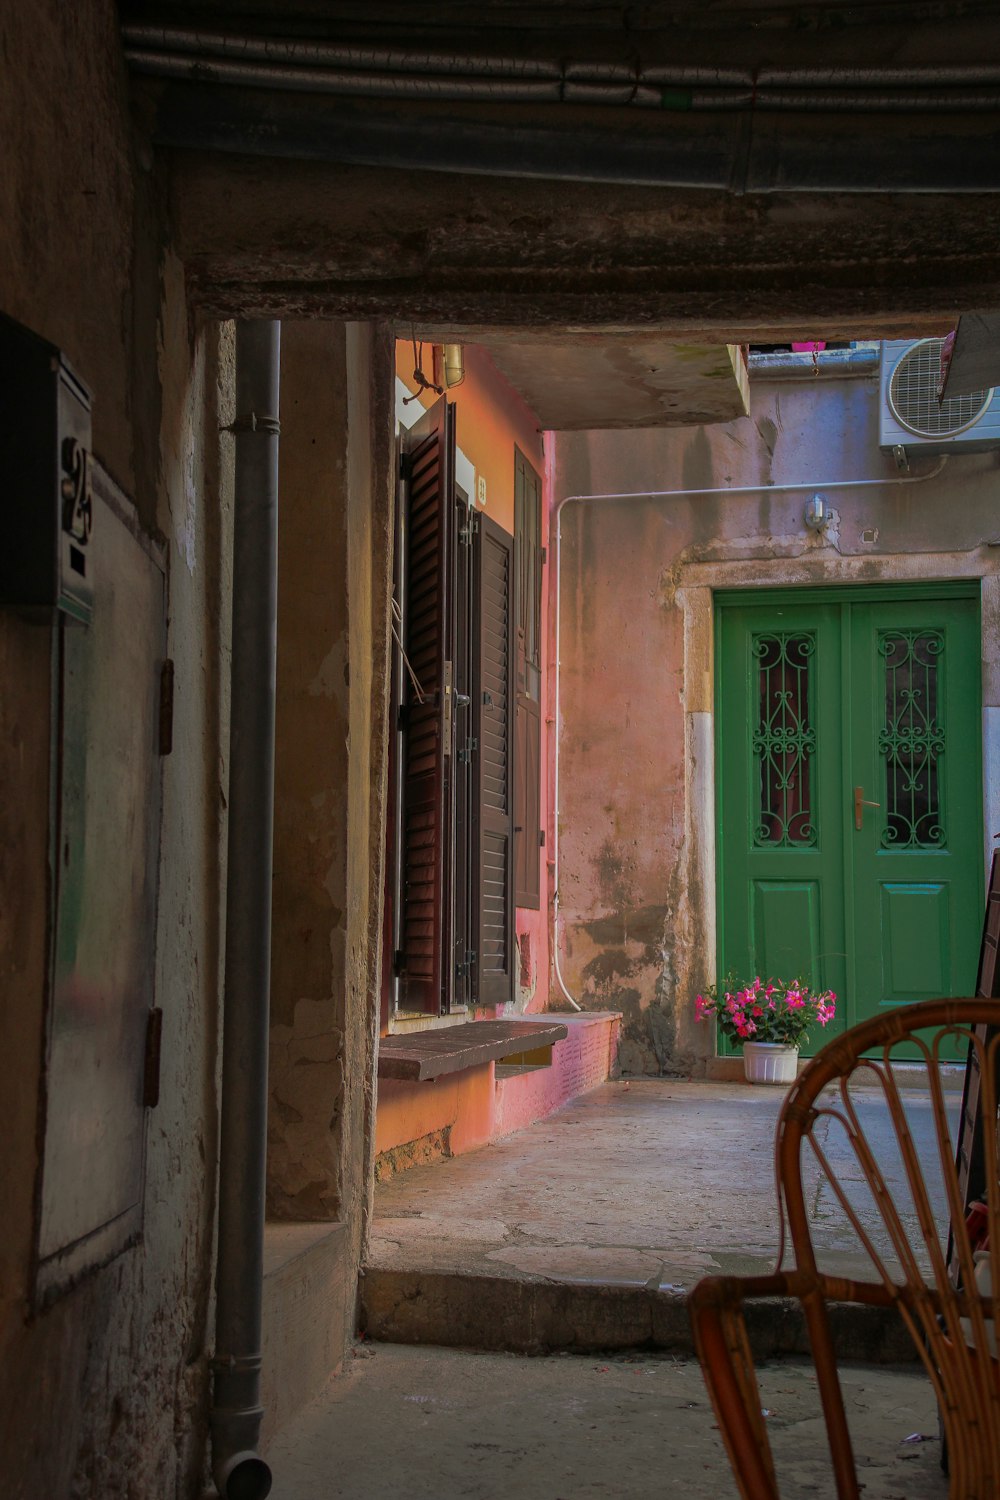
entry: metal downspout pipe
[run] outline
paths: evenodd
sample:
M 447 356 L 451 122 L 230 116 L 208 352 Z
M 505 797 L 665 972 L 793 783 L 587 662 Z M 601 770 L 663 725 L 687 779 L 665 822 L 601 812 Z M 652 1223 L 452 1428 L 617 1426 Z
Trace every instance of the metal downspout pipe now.
M 213 1478 L 224 1500 L 260 1500 L 271 1491 L 271 1471 L 257 1452 L 262 1414 L 260 1390 L 269 1013 L 276 652 L 279 354 L 281 325 L 276 321 L 247 321 L 236 324 L 236 365 L 234 552 L 227 897 L 220 1145 L 214 1394 L 211 1422 Z

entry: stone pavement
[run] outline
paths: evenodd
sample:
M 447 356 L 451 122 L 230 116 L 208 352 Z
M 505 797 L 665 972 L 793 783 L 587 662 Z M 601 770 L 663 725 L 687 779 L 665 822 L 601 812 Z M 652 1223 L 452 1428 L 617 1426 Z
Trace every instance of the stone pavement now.
M 693 1500 L 732 1500 L 738 1495 L 695 1360 L 652 1354 L 604 1357 L 563 1355 L 534 1358 L 386 1345 L 361 1345 L 325 1393 L 286 1427 L 268 1449 L 276 1500 L 479 1500 L 649 1500 L 666 1495 Z M 940 1471 L 935 1410 L 929 1384 L 918 1368 L 850 1367 L 842 1377 L 864 1500 L 946 1500 L 947 1484 Z M 782 1493 L 790 1498 L 834 1496 L 812 1369 L 798 1361 L 782 1361 L 761 1371 L 761 1387 Z
M 514 1137 L 449 1161 L 412 1169 L 376 1189 L 375 1214 L 361 1297 L 368 1330 L 379 1339 L 527 1350 L 657 1346 L 680 1351 L 690 1348 L 685 1297 L 701 1275 L 766 1273 L 774 1267 L 779 1235 L 772 1164 L 774 1128 L 783 1090 L 737 1084 L 637 1079 L 603 1085 Z M 843 1274 L 870 1275 L 847 1222 L 830 1189 L 814 1175 L 810 1215 L 823 1269 Z M 866 1197 L 840 1127 L 823 1124 L 824 1147 L 871 1223 Z M 930 1106 L 917 1090 L 906 1094 L 910 1128 L 924 1157 L 935 1154 Z M 887 1114 L 879 1092 L 867 1089 L 856 1097 L 867 1131 L 885 1147 Z M 881 1338 L 868 1345 L 857 1322 L 847 1348 L 858 1357 L 900 1357 Z M 774 1352 L 800 1347 L 797 1333 L 774 1327 Z M 897 1189 L 902 1169 L 890 1150 L 883 1169 Z

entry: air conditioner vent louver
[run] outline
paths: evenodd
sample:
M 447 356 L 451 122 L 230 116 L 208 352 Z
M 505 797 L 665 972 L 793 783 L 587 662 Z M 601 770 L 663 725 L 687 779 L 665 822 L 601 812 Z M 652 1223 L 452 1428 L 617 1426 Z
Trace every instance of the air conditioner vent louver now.
M 993 394 L 990 388 L 950 398 L 939 404 L 936 392 L 940 369 L 940 354 L 943 341 L 935 338 L 920 341 L 901 357 L 893 371 L 889 385 L 888 400 L 893 416 L 901 426 L 920 438 L 953 437 L 976 423 L 989 405 Z

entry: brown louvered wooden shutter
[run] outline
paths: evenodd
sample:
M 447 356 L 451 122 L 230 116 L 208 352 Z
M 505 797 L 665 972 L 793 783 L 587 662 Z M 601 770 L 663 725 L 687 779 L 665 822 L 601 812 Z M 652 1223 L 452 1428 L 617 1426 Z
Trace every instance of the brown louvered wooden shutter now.
M 479 602 L 475 656 L 478 672 L 473 719 L 477 769 L 473 837 L 473 871 L 477 875 L 474 913 L 476 937 L 475 950 L 476 997 L 481 1004 L 497 1004 L 513 998 L 514 957 L 513 822 L 513 721 L 512 622 L 513 538 L 485 515 L 480 515 L 475 547 L 475 596 Z
M 442 398 L 404 435 L 401 521 L 400 611 L 403 623 L 403 732 L 399 794 L 401 798 L 401 855 L 398 967 L 401 1009 L 443 1014 L 449 1008 L 451 992 L 451 840 L 450 793 L 454 600 L 454 409 Z

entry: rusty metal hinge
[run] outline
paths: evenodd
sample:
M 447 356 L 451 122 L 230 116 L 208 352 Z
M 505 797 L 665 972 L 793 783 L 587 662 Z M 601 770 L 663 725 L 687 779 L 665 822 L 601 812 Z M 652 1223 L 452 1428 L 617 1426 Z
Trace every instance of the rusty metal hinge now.
M 172 659 L 165 659 L 161 665 L 159 705 L 159 752 L 162 757 L 172 752 L 173 737 L 174 692 L 174 663 Z
M 158 1006 L 148 1012 L 144 1061 L 143 1106 L 151 1109 L 158 1105 L 160 1094 L 160 1078 L 163 1011 Z
M 478 956 L 477 950 L 465 950 L 464 955 L 464 960 L 458 960 L 456 963 L 456 979 L 462 979 L 469 978 L 474 970 Z
M 479 530 L 479 517 L 477 513 L 469 511 L 464 525 L 460 526 L 458 530 L 458 538 L 461 545 L 471 546 L 475 537 Z

